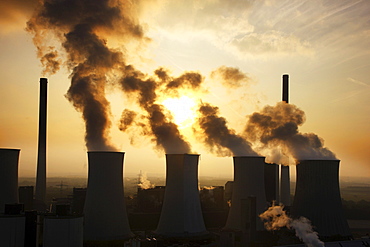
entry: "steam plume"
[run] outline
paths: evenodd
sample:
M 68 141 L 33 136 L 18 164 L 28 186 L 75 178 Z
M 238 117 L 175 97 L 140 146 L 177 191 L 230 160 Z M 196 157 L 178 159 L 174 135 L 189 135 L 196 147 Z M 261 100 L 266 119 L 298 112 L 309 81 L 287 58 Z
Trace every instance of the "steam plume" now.
M 45 68 L 45 72 L 55 73 L 59 68 L 60 63 L 57 57 L 57 52 L 45 44 L 48 36 L 58 37 L 66 53 L 65 62 L 72 71 L 71 76 L 71 85 L 66 95 L 67 99 L 71 102 L 78 111 L 82 112 L 86 127 L 85 139 L 88 150 L 115 150 L 109 141 L 109 128 L 111 124 L 109 117 L 110 111 L 109 104 L 105 96 L 105 89 L 108 79 L 108 74 L 114 70 L 125 66 L 124 56 L 121 52 L 108 48 L 106 40 L 109 34 L 119 35 L 124 39 L 144 39 L 143 31 L 136 18 L 132 13 L 136 13 L 134 4 L 126 2 L 103 0 L 98 1 L 82 0 L 45 0 L 40 2 L 33 16 L 27 24 L 27 30 L 34 35 L 33 40 L 38 50 L 38 55 Z
M 323 242 L 319 240 L 317 233 L 313 231 L 312 226 L 310 222 L 307 218 L 301 217 L 298 219 L 292 219 L 287 215 L 282 206 L 273 205 L 267 209 L 264 213 L 260 214 L 259 216 L 264 222 L 265 228 L 270 231 L 273 230 L 278 230 L 281 228 L 286 227 L 289 229 L 294 229 L 296 236 L 301 240 L 309 247 L 323 247 L 325 246 Z
M 257 155 L 252 149 L 249 142 L 242 137 L 236 134 L 234 130 L 228 128 L 226 119 L 219 116 L 219 111 L 218 107 L 213 106 L 207 103 L 202 103 L 198 110 L 198 118 L 196 119 L 198 127 L 196 133 L 196 134 L 200 135 L 204 143 L 209 147 L 211 151 L 221 156 L 228 156 L 232 155 L 236 156 L 240 156 Z
M 276 149 L 280 149 L 284 155 L 292 157 L 296 160 L 311 159 L 335 159 L 335 155 L 329 150 L 323 146 L 323 140 L 314 133 L 300 133 L 298 127 L 305 122 L 305 113 L 294 105 L 283 102 L 279 102 L 274 106 L 267 106 L 263 108 L 261 112 L 254 113 L 250 116 L 245 129 L 245 134 L 250 142 L 256 143 L 261 150 L 261 152 L 269 152 L 265 154 L 272 162 L 279 163 L 283 163 L 287 161 Z
M 153 184 L 148 180 L 146 172 L 142 173 L 141 170 L 139 176 L 139 181 L 138 186 L 142 189 L 148 189 L 153 188 L 156 186 Z

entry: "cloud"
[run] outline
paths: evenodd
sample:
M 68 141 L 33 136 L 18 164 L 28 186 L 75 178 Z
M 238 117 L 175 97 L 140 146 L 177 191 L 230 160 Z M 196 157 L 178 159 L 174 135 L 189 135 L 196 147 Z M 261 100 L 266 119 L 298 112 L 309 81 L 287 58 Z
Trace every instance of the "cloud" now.
M 265 55 L 269 54 L 282 55 L 289 55 L 293 54 L 304 55 L 310 56 L 309 55 L 313 54 L 312 49 L 307 41 L 303 41 L 299 39 L 299 38 L 292 34 L 288 34 L 278 31 L 271 30 L 263 33 L 250 33 L 243 36 L 243 37 L 234 39 L 231 43 L 231 47 L 235 49 L 239 53 L 243 54 L 258 55 Z

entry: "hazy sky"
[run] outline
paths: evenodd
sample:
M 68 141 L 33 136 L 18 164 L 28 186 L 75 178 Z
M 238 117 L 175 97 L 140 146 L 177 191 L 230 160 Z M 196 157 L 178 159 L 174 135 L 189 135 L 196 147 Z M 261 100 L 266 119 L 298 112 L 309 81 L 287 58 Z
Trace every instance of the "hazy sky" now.
M 299 133 L 314 133 L 324 140 L 324 147 L 334 153 L 341 162 L 340 176 L 370 176 L 370 55 L 370 1 L 327 1 L 323 0 L 297 1 L 268 0 L 260 1 L 187 0 L 173 1 L 139 0 L 130 4 L 116 0 L 110 4 L 121 2 L 121 10 L 127 19 L 113 21 L 113 27 L 94 26 L 94 32 L 110 50 L 122 55 L 125 65 L 133 66 L 144 75 L 142 81 L 154 76 L 156 70 L 161 66 L 177 82 L 186 71 L 201 75 L 201 86 L 180 88 L 178 93 L 192 109 L 181 109 L 185 116 L 182 120 L 175 112 L 173 121 L 179 125 L 178 131 L 194 152 L 201 154 L 199 176 L 232 177 L 232 158 L 219 156 L 232 155 L 223 149 L 219 152 L 205 143 L 193 130 L 200 127 L 193 122 L 197 115 L 194 111 L 200 101 L 218 107 L 218 116 L 225 119 L 232 135 L 243 134 L 249 116 L 281 101 L 281 79 L 283 74 L 290 74 L 290 102 L 305 113 L 305 120 L 299 125 Z M 72 67 L 84 60 L 84 53 L 72 58 L 63 45 L 72 24 L 52 23 L 59 27 L 58 32 L 42 32 L 42 44 L 55 47 L 49 51 L 57 51 L 61 67 L 55 74 L 45 73 L 32 40 L 33 34 L 26 31 L 26 23 L 32 17 L 37 1 L 8 0 L 0 2 L 0 69 L 1 73 L 0 108 L 0 148 L 21 148 L 19 176 L 34 176 L 37 156 L 39 77 L 48 77 L 48 172 L 49 176 L 64 175 L 87 175 L 87 150 L 85 142 L 85 124 L 80 113 L 66 97 L 71 84 Z M 138 119 L 148 123 L 147 115 L 158 104 L 163 104 L 173 111 L 177 101 L 165 98 L 176 98 L 174 93 L 158 87 L 157 96 L 151 104 L 139 105 L 141 88 L 120 89 L 113 81 L 120 76 L 113 71 L 108 71 L 105 87 L 106 99 L 109 103 L 108 118 L 111 123 L 108 138 L 116 150 L 125 152 L 125 173 L 137 174 L 142 170 L 150 174 L 165 174 L 164 152 L 153 137 L 157 126 L 129 127 L 125 133 L 119 130 L 121 114 L 124 109 L 136 112 Z M 241 77 L 224 81 L 221 72 L 223 68 L 233 68 Z M 252 141 L 251 145 L 257 153 L 265 155 L 268 151 L 260 149 Z M 126 20 L 130 21 L 132 30 L 127 29 Z M 166 124 L 170 125 L 171 120 L 165 119 Z

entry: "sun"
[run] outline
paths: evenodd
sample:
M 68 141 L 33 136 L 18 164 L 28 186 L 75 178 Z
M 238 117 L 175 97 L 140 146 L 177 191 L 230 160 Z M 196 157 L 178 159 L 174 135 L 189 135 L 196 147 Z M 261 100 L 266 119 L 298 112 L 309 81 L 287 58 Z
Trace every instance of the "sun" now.
M 196 116 L 195 111 L 194 113 L 194 108 L 196 104 L 195 100 L 187 96 L 182 96 L 179 98 L 168 98 L 163 101 L 162 104 L 172 113 L 174 118 L 174 122 L 180 127 L 178 128 L 184 128 L 188 127 L 192 125 Z

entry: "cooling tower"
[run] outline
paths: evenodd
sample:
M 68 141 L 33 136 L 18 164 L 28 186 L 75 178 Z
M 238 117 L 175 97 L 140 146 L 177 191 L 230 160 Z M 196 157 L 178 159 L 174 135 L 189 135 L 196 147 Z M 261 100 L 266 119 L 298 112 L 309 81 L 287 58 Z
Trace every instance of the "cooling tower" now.
M 279 165 L 266 163 L 264 169 L 264 175 L 265 191 L 266 201 L 270 203 L 278 201 L 279 197 Z
M 280 165 L 282 166 L 279 167 L 281 168 L 280 173 L 280 204 L 281 202 L 284 206 L 288 206 L 288 208 L 291 204 L 290 195 L 290 171 L 289 166 Z
M 294 217 L 304 216 L 310 220 L 321 238 L 324 238 L 336 235 L 340 235 L 343 237 L 347 237 L 351 236 L 347 222 L 343 214 L 339 184 L 339 160 L 304 160 L 299 163 L 296 168 L 297 173 L 296 190 L 293 204 L 291 210 L 291 215 Z
M 40 84 L 39 107 L 39 122 L 38 145 L 37 168 L 36 180 L 35 195 L 36 204 L 39 210 L 42 210 L 44 206 L 46 194 L 46 139 L 47 117 L 47 84 L 48 82 L 46 78 L 40 78 Z
M 123 182 L 123 165 L 124 153 L 120 152 L 88 152 L 88 183 L 84 208 L 84 240 L 120 240 L 129 238 L 133 235 L 130 230 L 124 199 Z
M 5 204 L 11 204 L 18 203 L 18 165 L 20 149 L 5 149 L 1 148 L 0 151 L 0 213 L 4 213 L 5 208 Z
M 256 196 L 256 217 L 265 211 L 267 205 L 265 193 L 264 175 L 265 157 L 259 156 L 237 156 L 233 157 L 234 163 L 234 178 L 233 191 L 230 210 L 226 224 L 225 229 L 240 230 L 246 229 L 242 224 L 244 220 L 242 218 L 242 200 L 246 200 L 251 196 Z M 257 218 L 257 230 L 263 230 L 263 226 L 261 221 Z
M 163 205 L 159 222 L 155 233 L 167 237 L 182 237 L 199 236 L 207 234 L 202 214 L 198 188 L 198 163 L 199 155 L 193 154 L 166 154 L 166 185 Z

